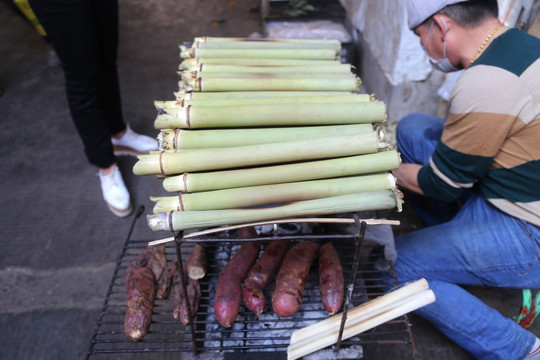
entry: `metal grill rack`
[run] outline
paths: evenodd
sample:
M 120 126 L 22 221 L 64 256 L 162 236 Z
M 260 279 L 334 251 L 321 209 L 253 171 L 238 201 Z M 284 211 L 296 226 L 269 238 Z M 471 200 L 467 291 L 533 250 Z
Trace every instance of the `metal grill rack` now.
M 181 260 L 195 242 L 204 245 L 209 261 L 207 275 L 200 280 L 201 292 L 200 306 L 190 325 L 185 326 L 172 316 L 173 308 L 173 299 L 156 300 L 149 333 L 140 342 L 134 342 L 124 334 L 123 325 L 126 308 L 126 291 L 124 281 L 125 270 L 129 264 L 148 244 L 149 240 L 130 240 L 131 229 L 117 265 L 85 359 L 134 359 L 138 353 L 145 359 L 185 359 L 198 353 L 213 355 L 205 358 L 219 359 L 228 354 L 273 354 L 272 359 L 285 359 L 291 333 L 296 330 L 328 318 L 328 314 L 322 306 L 319 293 L 317 261 L 313 264 L 307 282 L 301 310 L 291 318 L 280 318 L 272 312 L 270 300 L 273 286 L 265 290 L 269 304 L 259 319 L 242 305 L 235 323 L 230 329 L 223 328 L 216 320 L 213 309 L 213 296 L 220 270 L 232 256 L 242 241 L 250 240 L 231 238 L 225 236 L 211 238 L 207 237 L 185 238 L 179 233 L 174 244 L 169 243 L 166 247 L 166 255 L 169 262 L 177 256 Z M 369 260 L 360 260 L 363 247 L 363 226 L 357 221 L 358 233 L 351 235 L 310 235 L 276 236 L 257 238 L 263 248 L 269 241 L 286 238 L 291 239 L 291 244 L 305 240 L 319 242 L 332 241 L 341 258 L 346 286 L 353 280 L 354 288 L 342 310 L 346 316 L 346 310 L 384 294 L 377 282 L 383 275 L 382 271 L 375 270 Z M 415 358 L 416 353 L 407 315 L 351 338 L 341 341 L 333 348 L 344 349 L 373 344 L 384 344 L 404 346 L 404 358 Z M 133 224 L 143 211 L 139 209 Z

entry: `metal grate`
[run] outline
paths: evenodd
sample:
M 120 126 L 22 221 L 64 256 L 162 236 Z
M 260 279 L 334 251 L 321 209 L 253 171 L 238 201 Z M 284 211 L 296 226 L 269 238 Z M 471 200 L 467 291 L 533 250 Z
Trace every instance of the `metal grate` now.
M 267 288 L 266 293 L 269 304 L 259 319 L 242 305 L 233 328 L 225 329 L 217 322 L 213 310 L 213 296 L 220 270 L 240 245 L 238 240 L 225 238 L 204 238 L 204 244 L 209 260 L 207 276 L 199 281 L 201 286 L 201 299 L 199 308 L 193 320 L 193 328 L 183 325 L 172 316 L 173 308 L 172 299 L 156 300 L 149 333 L 140 342 L 134 342 L 124 334 L 123 325 L 126 308 L 126 291 L 124 281 L 125 270 L 129 264 L 147 245 L 147 240 L 130 240 L 129 235 L 116 268 L 94 335 L 91 340 L 86 359 L 123 359 L 120 355 L 125 354 L 131 358 L 137 353 L 144 354 L 146 360 L 150 354 L 159 354 L 160 359 L 169 358 L 166 352 L 179 358 L 178 353 L 194 354 L 194 345 L 198 353 L 215 353 L 216 359 L 226 353 L 276 353 L 276 358 L 284 358 L 292 331 L 328 318 L 328 314 L 322 306 L 318 289 L 318 265 L 315 261 L 308 277 L 301 310 L 291 318 L 280 318 L 273 313 L 270 302 L 273 287 Z M 372 344 L 390 344 L 406 346 L 405 353 L 409 352 L 414 357 L 414 345 L 407 316 L 404 316 L 342 342 L 339 346 L 343 349 Z M 375 283 L 384 273 L 373 269 L 368 259 L 359 261 L 354 283 L 354 290 L 350 299 L 349 309 L 383 294 L 382 288 Z M 290 238 L 292 244 L 299 241 L 308 240 L 323 242 L 332 241 L 341 258 L 346 285 L 351 278 L 356 250 L 354 235 L 298 235 L 278 238 Z M 166 247 L 167 261 L 172 261 L 177 255 L 177 250 L 186 254 L 190 253 L 191 242 L 202 242 L 203 238 L 186 241 L 181 240 Z M 277 237 L 261 238 L 261 248 Z

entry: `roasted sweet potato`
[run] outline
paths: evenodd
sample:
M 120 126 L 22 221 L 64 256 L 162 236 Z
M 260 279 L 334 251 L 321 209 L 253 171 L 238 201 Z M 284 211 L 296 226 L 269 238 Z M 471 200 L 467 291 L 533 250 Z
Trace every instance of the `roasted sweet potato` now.
M 240 305 L 242 294 L 241 285 L 257 258 L 259 251 L 259 242 L 255 241 L 251 241 L 242 244 L 231 260 L 227 263 L 221 271 L 218 279 L 214 303 L 214 312 L 220 324 L 226 328 L 231 327 L 237 317 Z M 239 233 L 239 238 L 251 238 L 257 236 L 255 229 L 251 228 L 242 228 Z
M 130 279 L 136 270 L 142 267 L 146 267 L 153 256 L 151 248 L 146 248 L 136 257 L 131 261 L 126 270 L 124 280 L 127 289 Z
M 156 299 L 165 299 L 169 296 L 171 289 L 173 280 L 178 268 L 178 261 L 176 258 L 171 262 L 170 262 L 162 273 L 160 277 L 157 282 L 157 286 Z
M 319 250 L 319 286 L 321 298 L 323 305 L 330 315 L 334 315 L 341 307 L 344 297 L 344 280 L 341 262 L 339 256 L 331 242 L 326 242 Z
M 167 265 L 167 261 L 165 253 L 165 245 L 158 245 L 156 246 L 151 246 L 150 249 L 152 256 L 149 260 L 147 266 L 154 272 L 155 279 L 159 279 L 162 273 L 165 269 Z
M 196 244 L 193 251 L 187 260 L 186 263 L 187 274 L 191 279 L 196 280 L 203 278 L 206 274 L 207 266 L 207 259 L 206 254 L 203 247 L 197 244 Z
M 287 252 L 277 275 L 275 287 L 272 297 L 272 304 L 274 312 L 281 317 L 287 317 L 292 316 L 300 309 L 302 302 L 302 298 L 310 268 L 316 257 L 319 246 L 315 243 L 310 241 L 303 241 L 296 245 Z
M 288 248 L 290 240 L 276 240 L 268 245 L 259 259 L 251 269 L 246 278 L 242 290 L 242 298 L 246 307 L 258 316 L 262 313 L 266 305 L 266 299 L 264 294 L 264 290 L 268 284 L 274 277 Z
M 127 308 L 124 323 L 124 330 L 127 336 L 136 341 L 139 340 L 147 334 L 151 324 L 155 293 L 155 278 L 153 273 L 148 267 L 141 267 L 134 272 L 130 279 L 128 285 Z
M 192 316 L 189 316 L 185 295 L 182 286 L 180 274 L 177 268 L 172 285 L 172 295 L 174 304 L 173 317 L 176 318 L 180 318 L 181 322 L 185 325 L 189 324 L 193 315 L 197 312 L 199 305 L 201 294 L 200 285 L 198 281 L 189 279 L 185 275 L 185 279 L 188 283 L 186 287 Z M 187 274 L 185 270 L 183 274 Z

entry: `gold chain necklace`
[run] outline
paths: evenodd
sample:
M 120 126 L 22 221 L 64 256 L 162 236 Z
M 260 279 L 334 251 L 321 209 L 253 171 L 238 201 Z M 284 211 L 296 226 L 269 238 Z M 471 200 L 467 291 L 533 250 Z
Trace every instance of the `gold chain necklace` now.
M 480 47 L 477 52 L 470 61 L 470 64 L 472 64 L 477 60 L 481 53 L 484 48 L 487 44 L 491 38 L 503 25 L 504 24 L 499 24 L 487 37 L 484 41 Z

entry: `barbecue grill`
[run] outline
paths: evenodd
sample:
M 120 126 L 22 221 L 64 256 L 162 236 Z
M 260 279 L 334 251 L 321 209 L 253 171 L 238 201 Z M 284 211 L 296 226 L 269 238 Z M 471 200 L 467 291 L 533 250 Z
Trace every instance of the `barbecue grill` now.
M 119 260 L 114 272 L 95 331 L 91 339 L 86 359 L 132 359 L 139 354 L 145 359 L 187 359 L 199 354 L 201 359 L 285 359 L 291 333 L 296 330 L 328 318 L 328 314 L 322 305 L 319 294 L 317 261 L 313 266 L 308 277 L 301 310 L 291 318 L 280 318 L 274 314 L 269 303 L 259 319 L 242 305 L 235 323 L 230 329 L 223 328 L 216 320 L 213 309 L 213 300 L 219 272 L 239 246 L 239 242 L 252 240 L 235 238 L 234 233 L 222 233 L 212 237 L 206 236 L 185 238 L 181 232 L 176 235 L 174 243 L 167 244 L 165 253 L 169 262 L 178 257 L 180 262 L 189 254 L 195 242 L 204 246 L 209 260 L 207 275 L 199 281 L 201 288 L 200 306 L 190 325 L 185 326 L 172 316 L 173 308 L 173 299 L 156 300 L 149 333 L 140 342 L 134 342 L 124 334 L 123 325 L 126 308 L 126 291 L 124 281 L 125 270 L 129 264 L 148 244 L 149 240 L 131 240 L 131 234 L 135 223 L 145 210 L 142 205 L 134 218 Z M 345 303 L 342 310 L 345 318 L 348 309 L 384 294 L 383 289 L 377 282 L 383 275 L 382 271 L 374 269 L 373 264 L 365 255 L 370 246 L 362 241 L 366 224 L 359 221 L 359 214 L 354 214 L 356 232 L 352 234 L 335 234 L 278 236 L 276 229 L 271 236 L 256 238 L 264 244 L 277 239 L 290 239 L 292 244 L 304 240 L 323 242 L 332 241 L 340 256 L 344 272 L 345 286 L 353 284 L 353 291 L 346 292 Z M 345 359 L 346 350 L 356 350 L 371 344 L 384 344 L 403 347 L 404 358 L 416 358 L 415 346 L 407 316 L 403 316 L 347 340 L 341 340 L 341 330 L 338 343 L 331 349 L 335 352 L 335 359 Z M 270 299 L 273 288 L 269 287 L 266 291 L 267 299 Z

